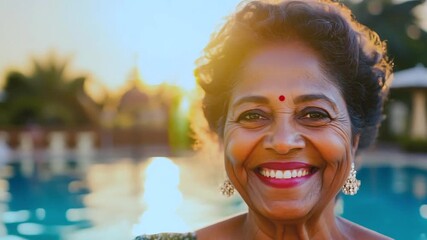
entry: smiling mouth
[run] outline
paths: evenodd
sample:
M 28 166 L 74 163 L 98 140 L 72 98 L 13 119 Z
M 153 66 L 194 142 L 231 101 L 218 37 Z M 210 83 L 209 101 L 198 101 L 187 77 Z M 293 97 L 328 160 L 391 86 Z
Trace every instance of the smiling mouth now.
M 289 188 L 296 187 L 308 181 L 312 178 L 319 169 L 319 168 L 309 164 L 301 162 L 269 162 L 261 165 L 255 170 L 256 174 L 261 181 L 267 185 L 277 188 Z
M 285 179 L 298 178 L 306 176 L 313 172 L 311 168 L 303 168 L 288 170 L 277 170 L 265 168 L 260 168 L 259 173 L 263 176 L 268 178 L 279 179 Z

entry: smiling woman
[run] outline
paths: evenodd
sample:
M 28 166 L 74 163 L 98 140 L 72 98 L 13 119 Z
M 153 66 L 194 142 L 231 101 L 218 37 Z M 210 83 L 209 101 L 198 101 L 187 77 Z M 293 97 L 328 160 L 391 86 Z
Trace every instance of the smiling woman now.
M 244 61 L 239 82 L 234 88 L 231 96 L 224 131 L 224 140 L 227 172 L 234 185 L 251 209 L 256 209 L 262 216 L 282 221 L 303 220 L 325 208 L 332 207 L 327 205 L 335 198 L 336 193 L 341 187 L 348 174 L 353 154 L 357 145 L 357 139 L 352 140 L 350 122 L 345 102 L 339 90 L 321 68 L 320 59 L 314 51 L 298 42 L 285 42 L 278 44 L 270 44 L 257 50 Z M 285 104 L 276 100 L 280 93 L 290 96 Z M 254 95 L 263 96 L 264 101 L 241 100 Z
M 335 200 L 340 190 L 349 195 L 356 194 L 360 184 L 355 175 L 354 163 L 356 154 L 371 145 L 377 133 L 381 118 L 382 106 L 387 93 L 392 67 L 386 56 L 385 46 L 375 33 L 358 23 L 352 16 L 350 11 L 340 3 L 326 0 L 293 0 L 271 1 L 246 1 L 214 37 L 206 48 L 195 73 L 198 81 L 205 92 L 203 110 L 211 130 L 217 134 L 224 151 L 225 169 L 229 178 L 222 189 L 228 196 L 236 189 L 248 206 L 248 212 L 196 231 L 191 239 L 303 239 L 388 239 L 387 237 L 334 215 Z M 175 234 L 174 238 L 163 237 L 159 239 L 181 239 Z

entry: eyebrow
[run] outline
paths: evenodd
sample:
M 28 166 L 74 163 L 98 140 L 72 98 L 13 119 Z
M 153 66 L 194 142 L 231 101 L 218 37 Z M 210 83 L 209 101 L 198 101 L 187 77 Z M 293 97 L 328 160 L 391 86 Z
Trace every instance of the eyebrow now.
M 246 96 L 239 99 L 233 104 L 233 106 L 237 106 L 242 104 L 245 103 L 249 102 L 256 103 L 265 104 L 269 104 L 269 99 L 263 96 L 260 96 L 254 95 L 252 96 Z
M 335 102 L 324 94 L 305 94 L 307 95 L 302 95 L 298 96 L 293 100 L 295 104 L 319 100 L 323 100 L 327 102 L 336 110 L 337 106 Z M 270 100 L 267 98 L 263 96 L 254 95 L 252 96 L 246 96 L 239 99 L 233 104 L 233 106 L 237 106 L 248 102 L 264 104 L 269 104 Z
M 324 94 L 308 94 L 306 95 L 302 95 L 298 96 L 293 100 L 295 104 L 319 100 L 323 100 L 327 102 L 336 110 L 337 108 L 337 106 L 335 102 Z

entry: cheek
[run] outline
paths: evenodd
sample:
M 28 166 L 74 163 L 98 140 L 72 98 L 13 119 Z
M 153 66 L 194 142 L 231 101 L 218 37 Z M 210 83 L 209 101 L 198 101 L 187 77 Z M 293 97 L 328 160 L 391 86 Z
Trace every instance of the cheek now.
M 315 133 L 311 132 L 310 136 L 310 140 L 319 155 L 320 158 L 324 165 L 321 175 L 322 180 L 322 198 L 324 202 L 319 204 L 321 205 L 326 204 L 336 196 L 340 190 L 347 176 L 350 166 L 352 160 L 350 135 L 342 128 L 333 127 L 333 128 L 324 129 Z
M 349 146 L 342 138 L 335 136 L 331 137 L 326 141 L 323 139 L 317 143 L 319 147 L 321 155 L 326 160 L 330 163 L 337 163 L 346 158 L 347 148 Z
M 339 164 L 344 160 L 348 160 L 351 156 L 350 157 L 351 149 L 351 140 L 349 133 L 340 128 L 329 128 L 318 132 L 314 133 L 310 133 L 310 138 L 312 143 L 319 152 L 322 158 L 329 164 Z
M 262 134 L 255 132 L 243 131 L 237 128 L 232 128 L 225 131 L 225 136 L 224 140 L 226 161 L 230 161 L 234 165 L 243 164 L 253 150 L 256 146 L 257 142 L 262 138 Z

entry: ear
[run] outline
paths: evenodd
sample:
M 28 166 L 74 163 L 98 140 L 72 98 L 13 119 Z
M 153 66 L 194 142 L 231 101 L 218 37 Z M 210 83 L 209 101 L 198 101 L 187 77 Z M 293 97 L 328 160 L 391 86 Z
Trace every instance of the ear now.
M 218 145 L 220 151 L 223 152 L 224 150 L 224 143 L 222 138 L 219 138 Z
M 353 138 L 352 145 L 352 155 L 355 156 L 357 151 L 360 139 L 360 134 L 356 134 Z

